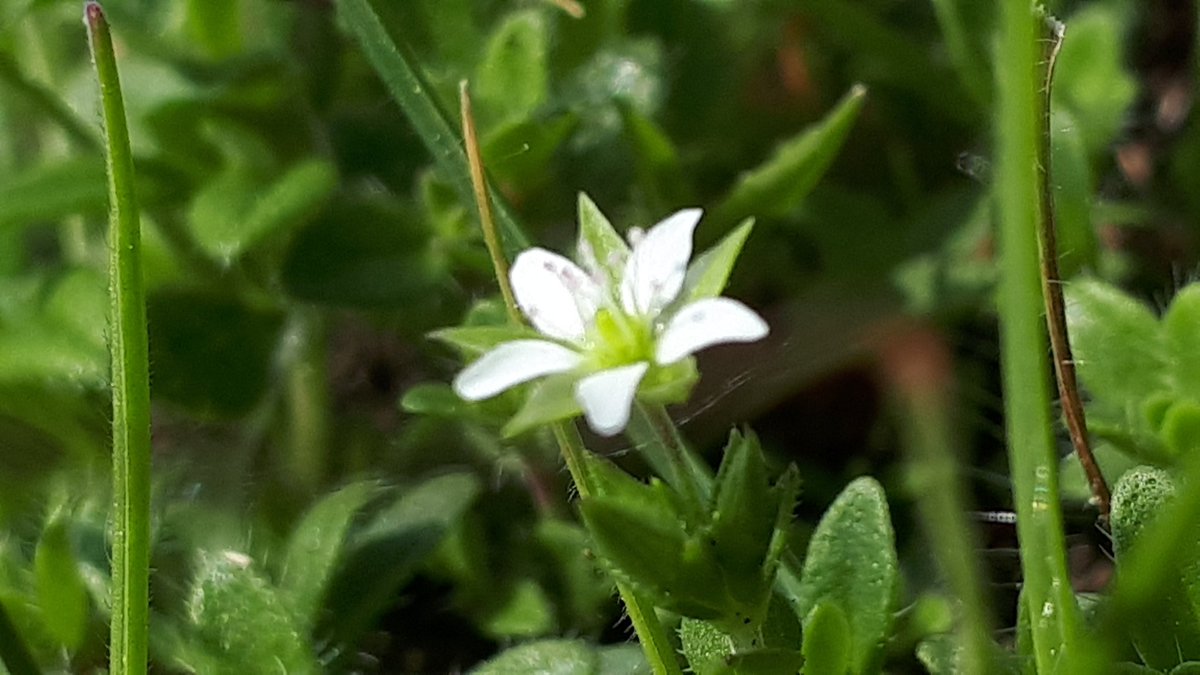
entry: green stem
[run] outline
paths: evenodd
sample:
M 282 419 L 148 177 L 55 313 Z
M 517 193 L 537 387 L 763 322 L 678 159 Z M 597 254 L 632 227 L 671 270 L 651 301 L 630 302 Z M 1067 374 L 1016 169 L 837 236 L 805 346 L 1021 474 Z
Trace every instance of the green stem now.
M 22 639 L 17 628 L 1 602 L 0 605 L 0 661 L 11 675 L 41 675 L 41 671 L 25 643 Z
M 144 675 L 147 664 L 150 475 L 151 453 L 147 333 L 140 253 L 140 226 L 134 186 L 134 169 L 118 73 L 110 32 L 102 9 L 96 1 L 85 4 L 85 19 L 99 86 L 103 117 L 110 206 L 110 291 L 111 295 L 109 335 L 111 353 L 113 421 L 112 611 L 111 627 L 110 672 L 114 675 Z
M 1033 619 L 1032 632 L 1036 665 L 1040 672 L 1054 672 L 1063 655 L 1076 653 L 1078 613 L 1068 578 L 1058 485 L 1058 464 L 1053 439 L 1045 325 L 1041 316 L 1042 302 L 1037 234 L 1040 215 L 1037 165 L 1040 115 L 1038 64 L 1039 21 L 1029 1 L 1008 0 L 1000 3 L 1000 39 L 996 62 L 997 100 L 997 148 L 996 193 L 1000 230 L 1001 276 L 998 300 L 1000 318 L 1001 356 L 1007 435 L 1024 575 L 1024 600 Z
M 329 394 L 326 376 L 324 326 L 320 313 L 308 307 L 293 311 L 288 332 L 290 351 L 286 356 L 288 415 L 288 440 L 290 473 L 299 488 L 307 494 L 314 494 L 323 480 L 325 471 L 324 461 L 329 428 Z
M 711 489 L 713 477 L 703 462 L 692 453 L 668 414 L 662 405 L 639 402 L 635 405 L 633 416 L 627 432 L 631 440 L 655 470 L 677 490 L 697 515 L 704 512 Z
M 891 340 L 883 351 L 883 365 L 889 383 L 897 398 L 906 448 L 909 454 L 907 471 L 910 489 L 916 498 L 919 512 L 943 573 L 961 607 L 962 620 L 959 632 L 962 672 L 985 673 L 993 671 L 994 644 L 991 638 L 992 621 L 977 558 L 963 553 L 978 550 L 980 546 L 966 517 L 966 500 L 962 490 L 952 430 L 950 395 L 954 388 L 952 358 L 942 341 L 932 332 L 919 329 Z

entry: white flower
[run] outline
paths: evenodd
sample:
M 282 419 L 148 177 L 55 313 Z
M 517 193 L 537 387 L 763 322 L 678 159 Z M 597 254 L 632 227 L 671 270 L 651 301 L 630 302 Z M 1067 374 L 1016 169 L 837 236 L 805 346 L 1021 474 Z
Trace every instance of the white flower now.
M 685 209 L 668 217 L 643 234 L 636 230 L 630 232 L 630 250 L 622 245 L 610 252 L 611 259 L 600 261 L 585 239 L 581 239 L 580 257 L 588 271 L 561 255 L 536 247 L 522 252 L 511 267 L 510 278 L 517 305 L 544 339 L 517 339 L 500 344 L 472 363 L 455 378 L 453 388 L 461 398 L 474 401 L 489 398 L 519 384 L 556 373 L 579 373 L 573 388 L 574 397 L 592 429 L 602 435 L 614 435 L 625 428 L 640 384 L 651 370 L 675 364 L 704 348 L 721 343 L 754 341 L 767 336 L 768 326 L 758 314 L 738 301 L 721 297 L 710 297 L 684 302 L 680 300 L 691 256 L 693 232 L 703 213 L 698 209 Z

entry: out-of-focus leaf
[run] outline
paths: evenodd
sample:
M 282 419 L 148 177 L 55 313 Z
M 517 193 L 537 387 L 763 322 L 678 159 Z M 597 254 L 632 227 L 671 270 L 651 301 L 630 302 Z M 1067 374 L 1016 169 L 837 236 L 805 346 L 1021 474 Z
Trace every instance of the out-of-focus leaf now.
M 1179 291 L 1172 300 L 1169 308 L 1163 319 L 1163 326 L 1170 364 L 1169 373 L 1179 393 L 1200 402 L 1200 284 L 1190 284 Z
M 242 38 L 240 19 L 240 0 L 188 0 L 186 6 L 186 26 L 191 37 L 210 57 L 221 58 L 233 55 L 241 48 Z
M 921 641 L 917 647 L 916 654 L 918 658 L 931 675 L 955 675 L 960 672 L 958 661 L 958 650 L 954 636 L 949 634 L 939 634 Z
M 474 203 L 474 194 L 466 156 L 461 136 L 452 125 L 436 100 L 423 76 L 389 34 L 369 0 L 344 0 L 336 4 L 339 16 L 362 46 L 369 60 L 403 110 L 445 176 L 450 181 L 464 203 Z M 502 235 L 502 242 L 506 255 L 511 257 L 530 245 L 508 205 L 501 199 L 495 199 L 495 216 Z
M 582 640 L 544 640 L 520 645 L 509 649 L 471 671 L 473 675 L 514 675 L 530 673 L 536 673 L 540 675 L 596 675 L 600 664 L 596 650 Z
M 452 526 L 457 523 L 479 494 L 481 487 L 479 480 L 472 474 L 453 473 L 428 480 L 405 492 L 392 504 L 376 515 L 362 530 L 350 538 L 344 564 L 339 566 L 326 594 L 325 607 L 329 610 L 320 624 L 318 634 L 329 634 L 336 643 L 351 643 L 369 627 L 376 616 L 394 601 L 394 594 L 411 576 L 428 555 L 432 553 Z
M 239 552 L 202 553 L 187 606 L 187 614 L 193 626 L 194 639 L 219 658 L 220 666 L 213 675 L 233 675 L 237 673 L 317 673 L 318 666 L 295 614 L 281 595 L 254 567 L 251 558 Z
M 1200 659 L 1200 547 L 1193 541 L 1184 552 L 1185 557 L 1169 565 L 1171 578 L 1162 584 L 1162 594 L 1153 611 L 1145 611 L 1128 618 L 1126 624 L 1138 653 L 1147 664 L 1163 671 L 1186 661 Z M 1165 470 L 1149 467 L 1140 467 L 1128 471 L 1113 489 L 1111 524 L 1118 571 L 1124 575 L 1137 574 L 1138 569 L 1129 567 L 1129 552 L 1147 528 L 1164 510 L 1176 493 L 1175 482 Z
M 1096 397 L 1119 405 L 1138 404 L 1155 393 L 1169 388 L 1166 366 L 1164 338 L 1158 321 L 1146 306 L 1113 287 L 1098 281 L 1083 279 L 1068 285 L 1064 292 L 1067 298 L 1067 315 L 1074 355 L 1083 385 Z
M 630 644 L 604 646 L 597 651 L 599 658 L 599 665 L 595 675 L 652 675 L 652 670 L 639 646 Z
M 296 234 L 285 257 L 281 275 L 286 292 L 299 299 L 334 306 L 407 308 L 414 316 L 423 303 L 430 302 L 438 272 L 426 250 L 427 233 L 412 228 L 421 220 L 417 214 L 406 212 L 392 202 L 376 200 L 335 201 L 320 218 Z
M 571 620 L 568 624 L 588 629 L 602 630 L 611 618 L 610 612 L 614 602 L 614 589 L 611 581 L 602 572 L 594 557 L 587 554 L 589 540 L 586 531 L 579 525 L 561 520 L 547 518 L 538 522 L 535 535 L 539 543 L 545 548 L 556 564 L 557 575 L 561 578 L 567 613 Z
M 34 567 L 37 592 L 37 601 L 47 627 L 57 641 L 69 652 L 74 652 L 82 643 L 88 619 L 88 596 L 69 537 L 69 521 L 62 517 L 53 517 L 43 531 L 35 552 Z
M 107 186 L 103 162 L 99 157 L 71 159 L 36 167 L 5 180 L 0 186 L 0 228 L 54 221 L 68 215 L 80 213 L 95 214 L 103 213 L 107 206 Z
M 552 604 L 542 589 L 533 579 L 521 579 L 510 587 L 502 605 L 495 609 L 483 622 L 483 627 L 487 634 L 497 639 L 529 638 L 547 635 L 555 630 L 555 621 Z
M 400 402 L 401 407 L 404 411 L 415 414 L 438 415 L 450 418 L 462 418 L 469 407 L 468 403 L 455 394 L 449 385 L 443 382 L 430 382 L 416 385 L 405 392 Z
M 795 208 L 815 185 L 832 162 L 857 118 L 866 98 L 866 88 L 856 84 L 830 113 L 820 122 L 781 144 L 770 159 L 741 177 L 730 193 L 714 211 L 710 219 L 722 224 L 729 224 L 754 215 L 782 215 Z
M 692 190 L 687 181 L 677 149 L 664 131 L 656 125 L 654 121 L 627 103 L 623 101 L 618 104 L 626 135 L 633 147 L 637 164 L 638 182 L 652 197 L 654 210 L 662 210 L 692 201 Z
M 898 583 L 898 565 L 890 516 L 882 487 L 873 479 L 864 477 L 854 481 L 844 490 L 824 514 L 810 541 L 801 579 L 797 610 L 807 618 L 819 603 L 836 604 L 848 620 L 851 630 L 851 654 L 850 673 L 870 672 L 881 656 L 881 648 L 892 621 L 892 610 Z
M 321 600 L 337 560 L 341 558 L 345 539 L 354 519 L 362 508 L 380 489 L 375 482 L 364 481 L 350 484 L 324 497 L 308 510 L 289 538 L 279 583 L 280 588 L 295 610 L 301 626 L 308 631 L 315 624 Z
M 510 13 L 489 38 L 475 76 L 475 89 L 480 110 L 497 120 L 524 119 L 545 101 L 548 93 L 548 77 L 546 28 L 541 12 L 534 10 Z
M 1058 249 L 1060 274 L 1063 279 L 1070 279 L 1082 270 L 1095 269 L 1097 261 L 1097 241 L 1091 219 L 1091 204 L 1094 198 L 1094 187 L 1088 155 L 1079 126 L 1066 110 L 1054 110 L 1052 117 L 1052 161 Z
M 147 306 L 150 343 L 150 360 L 153 365 L 154 387 L 158 396 L 202 415 L 235 416 L 247 412 L 266 391 L 272 358 L 278 343 L 283 317 L 276 311 L 252 308 L 229 298 L 201 292 L 181 291 L 164 291 L 150 296 Z
M 274 233 L 304 224 L 328 199 L 336 186 L 336 173 L 328 162 L 321 160 L 307 160 L 291 168 L 272 184 L 264 187 L 254 184 L 246 171 L 228 170 L 198 194 L 192 204 L 189 221 L 197 243 L 212 257 L 228 262 Z
M 1122 37 L 1129 20 L 1125 9 L 1117 6 L 1096 4 L 1084 7 L 1070 16 L 1057 62 L 1053 92 L 1055 103 L 1068 109 L 1076 120 L 1089 154 L 1094 158 L 1111 144 L 1124 123 L 1127 109 L 1134 102 L 1138 88 L 1137 83 L 1126 67 L 1122 47 Z
M 551 164 L 554 156 L 578 125 L 579 119 L 575 113 L 565 113 L 546 119 L 531 119 L 503 125 L 488 133 L 483 143 L 483 154 L 488 171 L 499 185 L 509 190 L 531 191 L 553 181 L 555 177 Z

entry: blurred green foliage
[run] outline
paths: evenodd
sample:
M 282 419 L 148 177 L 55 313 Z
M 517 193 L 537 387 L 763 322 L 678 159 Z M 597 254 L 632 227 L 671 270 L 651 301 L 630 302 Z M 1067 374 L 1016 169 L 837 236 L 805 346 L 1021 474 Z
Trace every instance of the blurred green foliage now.
M 994 471 L 994 262 L 989 185 L 991 7 L 990 3 L 791 0 L 584 0 L 582 19 L 547 1 L 490 0 L 109 0 L 139 173 L 149 310 L 156 471 L 152 657 L 159 672 L 437 672 L 478 666 L 478 672 L 648 673 L 639 651 L 623 643 L 609 572 L 638 564 L 619 544 L 637 524 L 664 551 L 638 581 L 674 574 L 701 534 L 719 533 L 721 548 L 697 575 L 741 574 L 723 581 L 776 632 L 759 650 L 732 655 L 713 628 L 739 601 L 684 620 L 680 646 L 700 672 L 794 672 L 798 651 L 816 672 L 874 672 L 883 664 L 953 673 L 954 645 L 930 636 L 948 627 L 918 611 L 942 601 L 895 461 L 896 434 L 874 391 L 838 395 L 839 377 L 867 370 L 863 337 L 910 313 L 939 327 L 958 348 L 964 453 Z M 0 630 L 4 658 L 21 642 L 46 669 L 85 673 L 105 661 L 108 361 L 105 345 L 105 184 L 91 76 L 75 0 L 7 0 L 0 7 L 0 606 L 16 631 Z M 685 432 L 701 451 L 718 450 L 730 423 L 754 422 L 763 443 L 725 455 L 742 487 L 723 469 L 711 510 L 686 522 L 645 483 L 628 481 L 646 511 L 621 521 L 631 502 L 584 507 L 604 535 L 591 538 L 573 516 L 566 479 L 547 433 L 500 434 L 521 402 L 514 395 L 468 406 L 445 386 L 463 358 L 506 338 L 457 137 L 457 84 L 468 79 L 508 251 L 532 242 L 566 251 L 574 234 L 578 193 L 587 192 L 622 232 L 688 205 L 705 207 L 696 250 L 720 242 L 710 272 L 771 320 L 775 344 L 705 357 L 696 404 L 678 411 Z M 1184 288 L 1159 318 L 1143 301 L 1174 291 L 1172 273 L 1196 265 L 1200 134 L 1185 112 L 1172 117 L 1150 54 L 1135 37 L 1157 9 L 1122 0 L 1049 3 L 1068 25 L 1053 96 L 1055 194 L 1077 359 L 1103 461 L 1112 482 L 1134 463 L 1156 464 L 1180 481 L 1200 440 L 1196 287 Z M 792 499 L 777 478 L 790 461 L 806 481 L 799 522 L 780 526 Z M 637 476 L 646 468 L 626 445 L 596 445 Z M 1141 636 L 1131 635 L 1149 666 L 1184 672 Z M 770 587 L 778 561 L 802 573 L 790 596 Z M 1006 493 L 980 486 L 983 506 L 1008 506 Z M 1173 76 L 1191 86 L 1194 64 L 1185 58 Z M 1137 495 L 1147 489 L 1131 471 L 1120 484 Z M 1171 578 L 1174 597 L 1192 593 L 1191 580 Z M 678 592 L 666 607 L 697 614 Z M 767 550 L 769 538 L 787 535 L 786 551 Z M 744 253 L 731 277 L 721 257 Z M 710 592 L 692 579 L 680 590 Z M 1063 493 L 1081 500 L 1080 480 Z

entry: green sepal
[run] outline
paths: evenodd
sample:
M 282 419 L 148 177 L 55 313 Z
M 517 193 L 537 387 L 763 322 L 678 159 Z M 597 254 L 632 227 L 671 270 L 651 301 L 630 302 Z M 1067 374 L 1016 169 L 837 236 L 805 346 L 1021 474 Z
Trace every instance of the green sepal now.
M 579 231 L 577 247 L 581 261 L 585 268 L 592 267 L 606 276 L 610 288 L 619 288 L 623 275 L 626 260 L 630 253 L 630 248 L 589 196 L 581 192 L 578 198 L 578 211 Z
M 884 490 L 873 478 L 862 477 L 849 484 L 824 514 L 811 538 L 798 591 L 798 612 L 807 617 L 820 602 L 836 603 L 849 620 L 852 642 L 851 672 L 869 672 L 877 665 L 882 655 L 881 647 L 890 630 L 899 576 L 894 536 Z
M 544 336 L 525 326 L 503 325 L 483 325 L 479 326 L 459 326 L 440 329 L 427 334 L 430 338 L 443 342 L 457 349 L 466 357 L 478 356 L 506 342 L 522 339 L 538 339 L 545 340 Z
M 684 298 L 684 303 L 706 298 L 717 297 L 724 291 L 734 264 L 753 228 L 754 218 L 746 218 L 719 242 L 692 261 L 688 268 L 681 297 Z
M 549 423 L 577 416 L 582 412 L 581 408 L 574 395 L 574 387 L 580 376 L 575 373 L 560 373 L 543 378 L 532 385 L 521 408 L 503 427 L 502 433 L 505 438 L 511 438 Z
M 694 357 L 688 357 L 664 366 L 652 366 L 639 387 L 638 395 L 641 400 L 665 405 L 686 402 L 700 377 Z
M 846 615 L 836 603 L 821 601 L 814 606 L 805 619 L 802 651 L 805 661 L 805 675 L 845 675 L 850 670 L 851 630 Z

